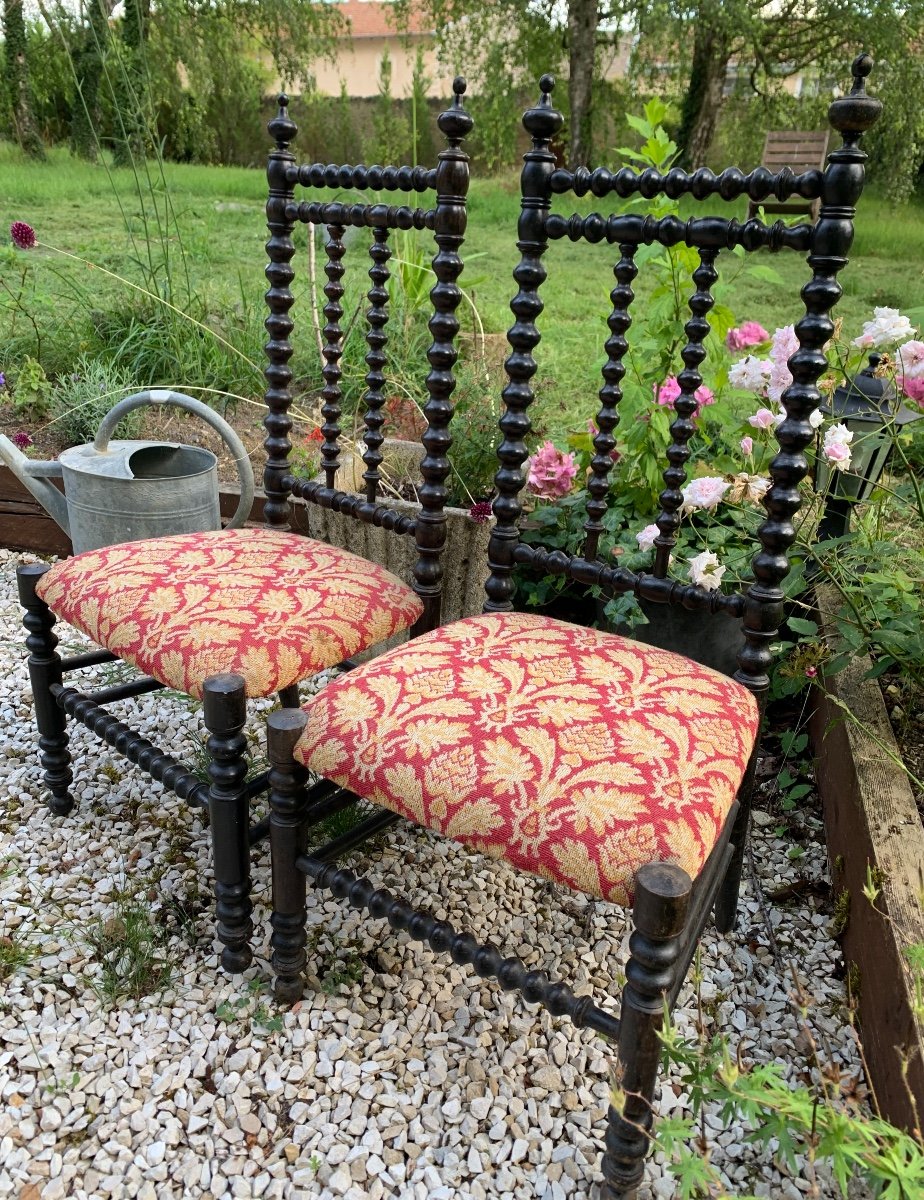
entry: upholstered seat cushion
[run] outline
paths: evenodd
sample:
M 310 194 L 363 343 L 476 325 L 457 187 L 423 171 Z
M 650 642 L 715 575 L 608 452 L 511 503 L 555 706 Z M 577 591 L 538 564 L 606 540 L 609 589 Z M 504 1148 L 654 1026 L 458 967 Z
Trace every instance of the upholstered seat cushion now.
M 256 528 L 190 534 L 126 543 L 84 553 L 56 564 L 43 576 L 37 590 L 54 612 L 104 647 L 165 684 L 199 698 L 207 676 L 231 671 L 244 677 L 249 697 L 265 696 L 309 676 L 410 627 L 423 611 L 415 592 L 383 568 L 340 549 L 282 530 Z
M 508 613 L 464 619 L 396 648 L 330 683 L 304 707 L 309 721 L 294 753 L 301 763 L 361 796 L 486 854 L 581 891 L 623 903 L 631 901 L 634 872 L 648 861 L 671 861 L 695 877 L 715 844 L 744 773 L 759 727 L 754 695 L 733 680 L 678 655 L 614 635 L 528 614 Z

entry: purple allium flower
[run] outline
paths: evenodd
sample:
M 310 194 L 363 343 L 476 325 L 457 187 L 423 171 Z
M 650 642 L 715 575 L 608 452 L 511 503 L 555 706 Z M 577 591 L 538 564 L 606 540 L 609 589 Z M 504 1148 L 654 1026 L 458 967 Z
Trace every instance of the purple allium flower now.
M 469 515 L 472 520 L 480 524 L 486 523 L 491 519 L 492 513 L 492 505 L 490 501 L 481 501 L 473 504 L 469 510 Z
M 6 385 L 5 373 L 0 372 L 0 390 L 4 389 Z
M 10 236 L 15 246 L 22 250 L 33 248 L 36 243 L 36 237 L 34 229 L 29 225 L 22 221 L 14 221 L 10 227 Z
M 23 430 L 20 430 L 13 434 L 11 439 L 15 446 L 22 452 L 33 445 L 33 440 L 29 433 Z

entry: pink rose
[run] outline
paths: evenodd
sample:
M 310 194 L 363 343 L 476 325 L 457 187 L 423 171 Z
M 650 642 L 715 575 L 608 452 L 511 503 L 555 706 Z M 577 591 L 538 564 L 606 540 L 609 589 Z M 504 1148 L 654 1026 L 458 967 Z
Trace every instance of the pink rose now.
M 788 366 L 788 359 L 799 349 L 800 345 L 793 326 L 790 325 L 776 330 L 773 336 L 770 357 L 772 365 L 768 389 L 768 399 L 779 404 L 783 392 L 792 384 L 792 376 Z
M 851 456 L 851 451 L 849 446 L 840 442 L 836 442 L 826 447 L 824 452 L 828 461 L 842 469 L 846 469 L 850 462 Z
M 669 407 L 673 407 L 675 399 L 681 394 L 681 389 L 676 377 L 670 375 L 657 391 L 656 396 L 657 403 L 662 406 Z
M 912 340 L 907 342 L 899 348 L 898 355 L 903 375 L 907 378 L 912 378 L 916 379 L 924 376 L 924 341 Z
M 768 341 L 770 337 L 769 333 L 757 322 L 747 321 L 740 326 L 729 330 L 726 336 L 726 345 L 729 351 L 734 353 Z
M 742 451 L 745 456 L 750 456 L 753 451 L 753 440 L 750 436 L 746 436 L 741 439 L 740 446 Z
M 551 441 L 546 441 L 537 453 L 528 460 L 529 470 L 527 484 L 530 490 L 539 497 L 549 499 L 557 499 L 567 494 L 570 490 L 578 469 L 573 454 L 560 452 Z
M 653 548 L 655 539 L 660 535 L 660 530 L 656 524 L 650 524 L 635 535 L 640 550 L 647 551 Z
M 901 377 L 901 385 L 906 397 L 919 405 L 924 405 L 924 376 L 915 378 L 907 375 Z
M 698 508 L 710 509 L 715 508 L 728 490 L 730 484 L 720 477 L 713 477 L 703 476 L 693 480 L 682 489 L 683 502 L 685 510 L 690 510 Z
M 775 417 L 773 412 L 767 408 L 761 408 L 752 416 L 748 418 L 748 422 L 752 427 L 763 430 L 771 428 L 775 422 Z
M 670 375 L 656 392 L 656 399 L 658 404 L 665 407 L 674 407 L 676 399 L 680 396 L 682 390 L 676 377 Z M 693 416 L 697 416 L 701 408 L 715 402 L 714 392 L 705 385 L 701 385 L 694 393 L 694 398 L 697 403 L 697 409 Z

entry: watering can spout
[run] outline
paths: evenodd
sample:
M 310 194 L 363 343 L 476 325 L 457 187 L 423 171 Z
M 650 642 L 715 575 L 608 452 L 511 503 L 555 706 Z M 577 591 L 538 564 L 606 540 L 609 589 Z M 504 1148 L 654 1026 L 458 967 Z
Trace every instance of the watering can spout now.
M 55 461 L 38 461 L 27 458 L 8 437 L 0 434 L 0 460 L 7 465 L 22 484 L 65 532 L 70 536 L 70 526 L 67 503 L 64 494 L 51 482 L 51 478 L 62 478 L 63 472 L 61 464 Z

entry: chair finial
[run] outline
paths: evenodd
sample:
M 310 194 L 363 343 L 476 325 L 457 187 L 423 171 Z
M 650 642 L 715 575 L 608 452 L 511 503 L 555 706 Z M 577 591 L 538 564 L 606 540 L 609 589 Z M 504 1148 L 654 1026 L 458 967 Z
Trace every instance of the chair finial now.
M 474 120 L 464 107 L 463 97 L 467 87 L 467 80 L 461 75 L 455 77 L 452 84 L 453 97 L 449 108 L 440 114 L 437 120 L 438 127 L 451 145 L 456 145 L 472 131 Z
M 833 127 L 842 135 L 845 145 L 854 146 L 862 135 L 878 120 L 882 110 L 882 102 L 866 93 L 866 80 L 873 68 L 874 62 L 870 54 L 864 52 L 857 56 L 852 65 L 853 85 L 849 94 L 835 100 L 831 105 L 829 111 L 829 119 Z
M 524 113 L 523 126 L 534 140 L 548 143 L 562 127 L 564 120 L 563 115 L 552 106 L 551 93 L 555 85 L 555 78 L 550 74 L 544 74 L 540 79 L 539 84 L 541 94 L 537 105 Z
M 283 93 L 278 96 L 278 110 L 276 115 L 268 122 L 267 129 L 276 142 L 276 148 L 281 151 L 287 149 L 289 144 L 297 132 L 297 126 L 288 113 L 289 96 Z

